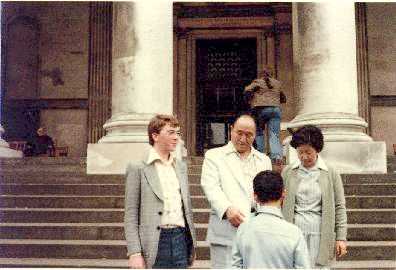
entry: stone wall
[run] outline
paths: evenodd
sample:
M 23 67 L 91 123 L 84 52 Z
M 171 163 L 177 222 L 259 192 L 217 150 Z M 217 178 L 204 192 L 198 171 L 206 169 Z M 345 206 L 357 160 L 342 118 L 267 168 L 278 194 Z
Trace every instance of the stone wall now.
M 89 18 L 89 7 L 88 3 L 76 2 L 52 2 L 49 4 L 42 4 L 38 16 L 41 26 L 39 55 L 40 53 L 40 82 L 39 86 L 41 98 L 88 98 L 87 88 L 88 82 L 88 62 L 89 26 L 88 22 Z
M 394 34 L 396 31 L 396 3 L 367 3 L 367 29 L 368 53 L 369 85 L 371 99 L 375 101 L 375 106 L 371 107 L 371 134 L 374 140 L 385 141 L 387 145 L 387 154 L 393 154 L 393 149 L 392 145 L 396 142 L 395 136 L 396 132 L 396 121 L 395 117 L 396 109 L 395 105 L 396 95 L 396 78 L 395 74 L 396 68 L 396 37 Z
M 6 77 L 10 80 L 5 82 L 6 100 L 26 99 L 38 102 L 41 109 L 40 118 L 40 125 L 46 126 L 50 135 L 62 146 L 69 146 L 69 152 L 71 156 L 85 156 L 87 144 L 87 108 L 76 104 L 84 103 L 88 96 L 89 26 L 89 2 L 57 2 L 10 2 L 3 4 L 3 25 L 4 33 L 8 33 L 5 43 L 12 54 L 6 52 L 7 58 L 5 69 Z M 41 107 L 40 99 L 45 101 L 46 106 Z M 36 41 L 31 37 L 38 37 Z M 79 102 L 72 102 L 78 98 Z
M 48 131 L 48 135 L 52 137 L 55 141 L 57 146 L 69 146 L 69 156 L 73 157 L 86 156 L 87 144 L 87 110 L 81 110 L 77 109 L 73 110 L 58 109 L 54 110 L 41 110 L 41 120 L 46 126 Z

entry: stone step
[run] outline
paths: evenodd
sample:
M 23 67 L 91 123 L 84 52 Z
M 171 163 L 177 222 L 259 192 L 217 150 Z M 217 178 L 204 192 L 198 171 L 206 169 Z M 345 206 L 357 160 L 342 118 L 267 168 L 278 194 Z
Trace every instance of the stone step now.
M 396 224 L 348 224 L 348 241 L 396 241 Z M 202 241 L 206 240 L 207 229 L 208 225 L 199 223 L 201 224 L 195 224 L 197 240 Z
M 368 270 L 372 270 L 374 269 L 379 270 L 383 270 L 396 269 L 396 262 L 392 260 L 376 260 L 374 261 L 338 261 L 334 262 L 331 266 L 331 269 L 348 270 L 353 269 Z M 209 269 L 211 265 L 210 260 L 196 260 L 192 268 L 199 269 Z
M 15 174 L 27 175 L 28 176 L 29 174 L 34 175 L 41 175 L 54 174 L 59 173 L 57 174 L 78 175 L 84 175 L 86 174 L 86 170 L 87 169 L 76 166 L 58 167 L 60 166 L 49 166 L 44 169 L 44 168 L 32 166 L 31 167 L 11 168 L 9 169 L 1 168 L 1 171 L 2 175 L 11 175 L 11 176 Z
M 344 189 L 345 195 L 367 195 L 365 196 L 374 195 L 396 195 L 396 181 L 393 183 L 382 183 L 376 184 L 378 183 L 370 184 L 365 183 L 363 184 L 345 184 Z M 205 195 L 200 184 L 200 179 L 193 178 L 195 179 L 190 179 L 190 189 L 191 195 Z
M 389 183 L 393 184 L 396 183 L 396 174 L 390 173 L 386 174 L 356 174 L 342 175 L 342 177 L 344 185 L 349 184 L 372 184 L 377 183 L 375 184 L 385 183 Z
M 118 194 L 123 194 L 124 190 L 123 186 L 125 179 L 125 177 L 121 175 L 97 175 L 75 176 L 74 177 L 62 175 L 53 176 L 49 175 L 45 177 L 41 174 L 34 176 L 0 176 L 1 185 L 0 186 L 0 194 L 66 194 L 70 193 L 75 194 L 90 194 L 101 193 L 101 191 L 95 191 L 97 190 L 106 189 L 116 189 Z M 348 184 L 344 186 L 346 196 L 347 195 L 392 195 L 396 194 L 396 181 L 395 183 L 377 184 Z M 189 177 L 191 195 L 203 195 L 202 187 L 199 182 L 201 176 L 195 175 Z M 84 188 L 77 185 L 84 185 L 85 184 L 87 189 Z
M 201 174 L 202 170 L 202 166 L 200 165 L 189 165 L 188 168 L 188 174 Z
M 391 224 L 396 223 L 396 208 L 390 209 L 347 209 L 348 224 Z M 194 223 L 208 223 L 209 215 L 210 210 L 201 208 L 199 209 L 195 208 L 193 211 L 193 215 Z
M 396 224 L 396 208 L 391 208 L 393 209 L 347 209 L 348 223 L 349 224 Z
M 190 194 L 192 196 L 204 196 L 204 193 L 202 188 L 200 184 L 192 184 L 191 181 L 189 186 Z
M 120 268 L 124 269 L 128 268 L 128 260 L 126 259 L 65 259 L 43 258 L 0 258 L 0 267 L 9 268 L 28 268 L 32 267 L 37 268 L 37 267 L 42 268 L 57 268 L 61 267 L 74 268 Z M 210 260 L 195 260 L 193 265 L 189 269 L 206 269 L 210 268 Z
M 114 195 L 123 196 L 125 191 L 123 184 L 13 184 L 7 183 L 9 184 L 0 184 L 0 195 L 91 195 L 89 196 L 98 195 Z
M 208 209 L 202 209 L 194 208 L 192 209 L 193 213 L 193 222 L 196 223 L 205 223 L 207 224 L 209 220 L 209 216 L 210 210 Z
M 193 156 L 189 157 L 187 161 L 188 165 L 202 165 L 204 158 L 205 157 L 197 156 Z
M 70 240 L 74 239 L 87 240 L 124 240 L 124 234 L 123 223 L 37 223 L 0 223 L 0 239 L 57 239 Z M 348 224 L 348 241 L 396 241 L 396 224 Z M 198 241 L 205 241 L 207 230 L 207 224 L 195 224 L 196 233 Z
M 128 259 L 102 259 L 104 258 L 96 259 L 66 259 L 44 258 L 0 258 L 0 267 L 9 268 L 47 268 L 58 268 L 62 267 L 73 268 L 128 268 Z
M 369 195 L 396 195 L 396 180 L 395 183 L 379 184 L 348 184 L 344 185 L 344 189 L 345 195 L 364 195 L 368 196 Z
M 341 258 L 342 261 L 377 260 L 383 260 L 390 261 L 396 259 L 396 241 L 348 241 L 348 254 Z M 206 242 L 201 242 L 201 246 L 202 252 L 198 258 L 208 260 L 209 258 L 209 244 Z M 205 251 L 202 250 L 205 249 Z
M 394 260 L 375 260 L 371 261 L 365 260 L 356 260 L 354 261 L 337 261 L 335 262 L 331 265 L 331 269 L 347 270 L 351 269 L 370 270 L 376 269 L 377 270 L 383 270 L 396 269 L 396 261 Z
M 85 196 L 63 195 L 0 195 L 0 207 L 7 208 L 14 208 L 12 207 L 21 208 L 116 208 L 122 209 L 124 206 L 124 196 L 114 196 L 116 195 L 108 196 Z
M 84 167 L 86 166 L 86 157 L 25 157 L 23 158 L 0 158 L 0 168 L 3 166 L 12 166 L 16 167 L 25 166 L 44 166 L 55 165 L 59 166 L 76 165 Z
M 7 175 L 0 174 L 0 183 L 5 184 L 93 184 L 125 184 L 125 176 L 121 175 L 87 175 L 84 173 L 79 174 L 75 174 L 61 173 L 57 172 L 55 173 L 44 173 L 20 174 L 16 173 Z
M 209 203 L 205 196 L 201 195 L 202 196 L 191 196 L 192 207 L 194 208 L 203 209 L 209 209 L 210 207 Z
M 49 239 L 56 240 L 54 239 L 65 240 L 125 240 L 123 223 L 0 223 L 0 239 Z
M 205 241 L 206 239 L 208 224 L 206 223 L 194 223 L 196 234 L 197 241 Z
M 362 209 L 371 208 L 392 208 L 396 207 L 396 195 L 392 196 L 391 196 L 385 195 L 387 196 L 345 196 L 346 202 L 346 207 L 351 209 L 358 208 L 364 208 Z
M 396 224 L 348 224 L 348 232 L 347 236 L 349 241 L 396 241 Z
M 374 184 L 396 184 L 396 173 L 392 174 L 364 174 L 342 175 L 344 186 L 351 185 L 351 186 L 355 185 Z M 189 180 L 190 184 L 200 184 L 201 172 L 198 168 L 194 167 L 188 172 Z M 392 189 L 395 187 L 391 187 Z
M 118 223 L 123 222 L 123 217 L 124 213 L 123 209 L 92 209 L 70 208 L 20 208 L 22 209 L 14 208 L 0 208 L 0 219 L 2 223 L 61 223 L 65 222 L 72 223 L 111 223 L 115 222 Z
M 396 195 L 394 196 L 345 196 L 346 200 L 346 204 L 347 208 L 392 208 L 396 206 Z M 193 208 L 209 208 L 210 204 L 204 195 L 194 195 L 191 196 L 192 200 L 192 204 Z
M 99 259 L 103 258 L 108 259 L 126 259 L 126 244 L 124 240 L 45 240 L 16 239 L 0 239 L 0 258 L 42 258 L 85 259 Z
M 393 156 L 389 156 L 387 157 L 387 161 L 388 167 L 387 165 L 388 171 L 388 173 L 396 173 L 396 155 L 391 155 Z
M 189 184 L 192 185 L 190 184 L 196 185 L 200 185 L 200 183 L 201 175 L 199 174 L 189 174 L 188 177 Z
M 371 260 L 395 260 L 396 256 L 396 241 L 348 241 L 348 252 L 346 256 L 340 258 L 340 261 Z
M 21 239 L 0 239 L 0 258 L 45 258 L 68 259 L 125 259 L 127 256 L 126 241 L 122 240 L 43 240 Z M 206 243 L 198 242 L 196 247 L 197 259 L 200 260 L 209 258 L 209 249 Z
M 0 258 L 0 267 L 7 267 L 12 268 L 16 267 L 21 268 L 35 267 L 45 268 L 49 267 L 54 268 L 61 267 L 84 268 L 128 268 L 128 260 L 124 259 L 64 259 L 42 258 Z M 373 269 L 380 270 L 396 269 L 396 262 L 389 260 L 377 260 L 375 261 L 338 261 L 332 264 L 330 268 L 335 269 L 345 270 L 349 269 L 371 270 Z M 191 269 L 210 269 L 210 260 L 195 260 Z

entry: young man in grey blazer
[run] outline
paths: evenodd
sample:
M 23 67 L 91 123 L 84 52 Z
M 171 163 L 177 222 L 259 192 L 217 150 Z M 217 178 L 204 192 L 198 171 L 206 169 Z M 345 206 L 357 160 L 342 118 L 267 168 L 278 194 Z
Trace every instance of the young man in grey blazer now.
M 271 170 L 271 161 L 266 155 L 254 149 L 252 146 L 256 133 L 256 128 L 254 119 L 249 115 L 242 115 L 236 119 L 231 128 L 231 140 L 227 145 L 209 150 L 206 152 L 202 170 L 201 183 L 204 192 L 211 206 L 207 236 L 207 240 L 210 244 L 211 267 L 216 269 L 223 268 L 231 268 L 231 252 L 232 244 L 237 229 L 240 224 L 249 218 L 254 208 L 253 191 L 253 178 L 259 172 L 265 170 Z
M 126 172 L 125 213 L 124 219 L 129 261 L 129 267 L 134 268 L 186 268 L 192 264 L 195 256 L 195 234 L 188 185 L 186 164 L 174 158 L 173 154 L 179 139 L 179 123 L 175 117 L 168 115 L 157 115 L 150 122 L 148 126 L 149 143 L 152 146 L 143 160 L 137 164 L 129 165 Z

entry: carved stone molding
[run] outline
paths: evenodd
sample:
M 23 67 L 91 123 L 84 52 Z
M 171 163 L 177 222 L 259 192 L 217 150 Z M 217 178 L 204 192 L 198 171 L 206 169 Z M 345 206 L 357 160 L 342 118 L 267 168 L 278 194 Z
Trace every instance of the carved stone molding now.
M 111 63 L 112 55 L 112 2 L 92 2 L 90 5 L 90 26 L 89 59 L 89 80 L 88 91 L 89 95 L 88 102 L 88 143 L 95 143 L 106 134 L 103 128 L 104 123 L 111 117 L 111 111 L 112 67 Z
M 356 55 L 357 59 L 357 73 L 358 95 L 359 116 L 366 120 L 370 129 L 370 108 L 369 99 L 370 95 L 369 90 L 368 62 L 367 32 L 366 17 L 366 3 L 356 3 L 355 6 L 356 32 L 356 47 L 357 51 Z

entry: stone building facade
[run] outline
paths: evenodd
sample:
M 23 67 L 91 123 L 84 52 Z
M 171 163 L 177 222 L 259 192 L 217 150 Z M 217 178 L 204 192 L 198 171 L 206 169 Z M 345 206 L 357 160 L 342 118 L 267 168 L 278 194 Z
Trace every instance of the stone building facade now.
M 287 142 L 286 127 L 297 127 L 307 123 L 317 124 L 324 129 L 327 144 L 324 155 L 345 172 L 385 172 L 385 155 L 392 155 L 396 123 L 394 116 L 396 105 L 394 40 L 396 5 L 392 3 L 225 3 L 157 1 L 155 10 L 150 2 L 2 2 L 1 126 L 0 133 L 4 129 L 0 146 L 2 155 L 12 155 L 5 141 L 23 140 L 39 126 L 44 125 L 59 144 L 70 146 L 69 156 L 88 156 L 88 171 L 94 173 L 122 173 L 127 161 L 138 158 L 147 144 L 146 125 L 154 113 L 176 113 L 182 123 L 183 138 L 189 155 L 201 155 L 207 148 L 224 143 L 227 139 L 230 115 L 247 107 L 241 100 L 241 88 L 265 66 L 270 67 L 278 79 L 282 81 L 288 100 L 282 107 L 282 138 Z M 293 152 L 286 151 L 290 159 L 295 158 Z

